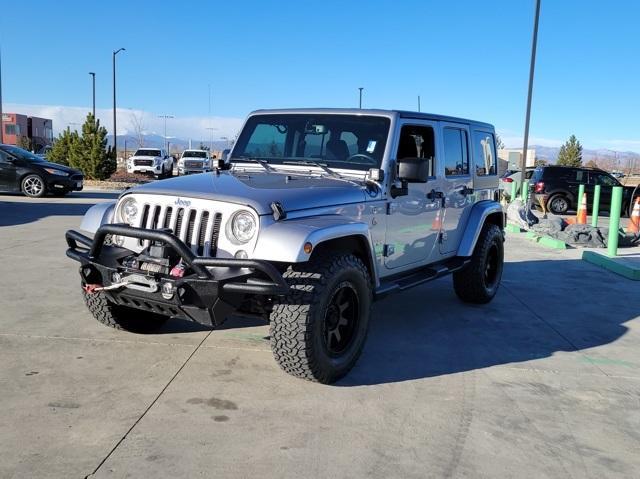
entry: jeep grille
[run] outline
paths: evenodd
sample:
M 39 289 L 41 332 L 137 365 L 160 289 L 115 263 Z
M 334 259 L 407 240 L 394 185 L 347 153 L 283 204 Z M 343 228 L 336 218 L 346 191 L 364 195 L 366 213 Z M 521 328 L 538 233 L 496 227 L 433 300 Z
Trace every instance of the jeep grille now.
M 164 205 L 154 205 L 144 204 L 139 227 L 150 229 L 161 229 L 166 228 L 170 229 L 186 244 L 191 247 L 192 251 L 199 256 L 216 256 L 222 217 L 220 212 L 211 211 L 200 209 L 179 207 Z M 149 240 L 139 240 L 139 245 L 146 248 L 149 244 Z

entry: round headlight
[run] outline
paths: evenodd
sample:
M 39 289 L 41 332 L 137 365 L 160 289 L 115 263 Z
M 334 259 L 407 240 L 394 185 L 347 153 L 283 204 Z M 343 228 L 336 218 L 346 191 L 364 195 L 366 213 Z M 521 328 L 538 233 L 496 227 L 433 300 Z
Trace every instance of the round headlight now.
M 131 197 L 126 199 L 121 203 L 120 210 L 120 217 L 122 221 L 132 226 L 134 225 L 139 214 L 139 210 L 137 202 L 134 198 Z
M 232 235 L 238 242 L 243 243 L 249 242 L 254 237 L 256 230 L 256 221 L 251 213 L 247 211 L 238 211 L 233 217 L 231 223 L 231 231 Z

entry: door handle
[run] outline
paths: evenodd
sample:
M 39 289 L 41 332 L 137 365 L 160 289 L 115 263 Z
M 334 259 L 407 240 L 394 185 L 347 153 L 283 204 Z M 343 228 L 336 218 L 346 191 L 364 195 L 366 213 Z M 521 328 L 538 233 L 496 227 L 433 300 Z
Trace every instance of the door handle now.
M 466 186 L 464 186 L 460 191 L 459 189 L 460 194 L 461 194 L 464 196 L 471 194 L 473 194 L 474 191 L 473 188 L 470 188 Z

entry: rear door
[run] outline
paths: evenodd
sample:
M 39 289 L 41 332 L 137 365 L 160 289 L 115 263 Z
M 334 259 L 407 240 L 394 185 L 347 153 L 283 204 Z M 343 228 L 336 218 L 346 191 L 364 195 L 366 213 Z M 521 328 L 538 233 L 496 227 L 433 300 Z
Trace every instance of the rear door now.
M 445 204 L 439 250 L 442 255 L 448 255 L 457 251 L 470 210 L 474 202 L 472 176 L 470 170 L 470 134 L 468 125 L 455 123 L 441 122 L 440 126 L 441 130 L 440 139 L 442 146 L 444 166 L 444 179 L 443 183 L 445 199 Z
M 589 172 L 590 179 L 589 183 L 595 187 L 595 185 L 601 185 L 600 202 L 600 207 L 608 210 L 610 206 L 612 193 L 612 188 L 615 186 L 620 186 L 620 183 L 612 176 L 604 172 Z M 592 196 L 589 200 L 589 204 L 592 204 Z

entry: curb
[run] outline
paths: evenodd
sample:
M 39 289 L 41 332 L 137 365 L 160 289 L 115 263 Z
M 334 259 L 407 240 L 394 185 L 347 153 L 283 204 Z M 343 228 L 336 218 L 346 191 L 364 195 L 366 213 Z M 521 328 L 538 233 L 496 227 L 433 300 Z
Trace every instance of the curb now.
M 600 267 L 631 280 L 640 281 L 640 267 L 633 266 L 625 262 L 624 258 L 615 257 L 611 257 L 592 251 L 584 251 L 581 258 L 585 261 Z
M 529 239 L 542 246 L 553 249 L 562 250 L 568 249 L 568 245 L 564 242 L 560 240 L 547 236 L 539 235 L 531 231 L 527 231 L 522 229 L 516 225 L 512 224 L 507 224 L 504 228 L 506 232 L 513 233 L 525 234 L 525 238 Z

